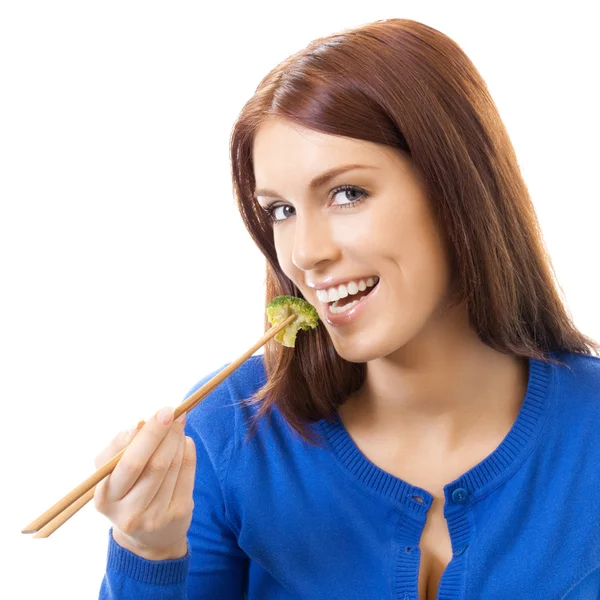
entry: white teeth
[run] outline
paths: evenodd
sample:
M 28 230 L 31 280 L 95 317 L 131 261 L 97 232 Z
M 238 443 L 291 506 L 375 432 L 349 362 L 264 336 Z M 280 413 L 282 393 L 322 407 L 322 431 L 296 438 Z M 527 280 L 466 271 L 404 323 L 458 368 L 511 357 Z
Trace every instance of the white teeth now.
M 350 309 L 357 304 L 362 300 L 362 298 L 351 302 L 346 305 L 339 307 L 337 306 L 337 302 L 335 302 L 331 305 L 330 310 L 333 314 L 341 313 L 345 312 Z
M 348 294 L 352 295 L 358 293 L 359 289 L 356 283 L 354 282 L 350 282 L 347 287 Z
M 368 287 L 372 287 L 379 281 L 379 277 L 375 276 L 376 277 L 369 277 L 366 281 L 362 279 L 357 282 L 353 281 L 325 290 L 317 290 L 317 296 L 319 301 L 325 303 L 334 302 L 349 295 L 357 294 L 360 291 L 364 291 Z
M 338 286 L 338 294 L 340 299 L 343 298 L 347 297 L 349 294 L 347 289 L 345 285 L 343 284 L 342 284 Z

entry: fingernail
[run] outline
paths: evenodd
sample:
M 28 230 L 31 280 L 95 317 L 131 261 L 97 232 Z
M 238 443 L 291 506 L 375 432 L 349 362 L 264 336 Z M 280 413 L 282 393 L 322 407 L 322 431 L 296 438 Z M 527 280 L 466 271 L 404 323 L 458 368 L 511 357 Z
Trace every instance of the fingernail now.
M 174 411 L 172 407 L 168 407 L 161 409 L 158 413 L 156 417 L 158 421 L 165 425 L 170 425 L 173 419 Z
M 176 420 L 178 423 L 185 424 L 186 418 L 186 414 L 188 413 L 183 413 L 183 414 L 179 416 Z

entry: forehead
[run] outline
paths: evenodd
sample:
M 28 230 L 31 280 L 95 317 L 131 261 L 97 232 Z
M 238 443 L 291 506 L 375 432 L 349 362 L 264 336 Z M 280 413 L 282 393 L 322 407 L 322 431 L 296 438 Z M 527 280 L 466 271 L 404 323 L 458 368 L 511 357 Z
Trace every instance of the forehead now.
M 272 183 L 275 178 L 288 177 L 292 175 L 310 176 L 345 163 L 357 163 L 361 162 L 379 164 L 387 158 L 386 148 L 367 141 L 332 135 L 309 129 L 280 118 L 273 118 L 264 122 L 256 133 L 253 146 L 253 160 L 256 183 L 258 187 Z

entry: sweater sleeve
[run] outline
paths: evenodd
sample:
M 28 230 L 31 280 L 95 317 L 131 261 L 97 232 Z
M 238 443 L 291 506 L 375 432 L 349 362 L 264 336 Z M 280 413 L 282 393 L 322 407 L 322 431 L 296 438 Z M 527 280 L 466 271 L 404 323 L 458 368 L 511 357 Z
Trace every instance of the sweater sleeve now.
M 161 561 L 151 561 L 142 558 L 120 546 L 113 538 L 111 528 L 109 534 L 107 568 L 102 582 L 99 596 L 99 600 L 128 600 L 136 598 L 144 598 L 148 600 L 186 600 L 186 588 L 187 576 L 190 559 L 190 547 L 188 539 L 188 554 L 181 559 Z
M 99 600 L 130 600 L 142 598 L 150 600 L 241 600 L 245 597 L 249 559 L 237 543 L 237 537 L 227 517 L 224 490 L 225 479 L 233 438 L 224 438 L 221 446 L 213 444 L 209 453 L 203 439 L 202 431 L 211 433 L 210 418 L 207 413 L 195 409 L 188 416 L 185 433 L 195 442 L 197 462 L 193 496 L 194 506 L 191 524 L 187 534 L 188 554 L 180 559 L 161 561 L 146 560 L 121 547 L 114 540 L 110 529 L 107 567 L 101 586 Z M 210 378 L 212 373 L 195 386 L 195 390 Z M 203 401 L 208 407 L 210 395 L 214 397 L 218 392 L 213 392 Z
M 236 534 L 227 515 L 226 486 L 226 475 L 234 437 L 229 438 L 221 450 L 219 446 L 207 448 L 194 424 L 195 420 L 191 417 L 186 426 L 186 432 L 195 442 L 197 458 L 197 466 L 193 497 L 194 505 L 192 520 L 188 533 L 188 542 L 192 548 L 188 579 L 188 593 L 187 600 L 212 600 L 217 598 L 225 600 L 241 600 L 245 597 L 249 560 L 245 552 L 238 546 Z M 216 423 L 211 423 L 213 430 L 219 429 Z

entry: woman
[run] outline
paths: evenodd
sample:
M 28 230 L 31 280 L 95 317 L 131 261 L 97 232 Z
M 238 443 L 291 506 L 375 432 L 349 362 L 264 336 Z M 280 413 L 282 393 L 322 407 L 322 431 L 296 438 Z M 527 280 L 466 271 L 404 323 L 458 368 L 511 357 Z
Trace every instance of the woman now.
M 279 294 L 302 296 L 317 308 L 322 324 L 314 331 L 299 334 L 294 350 L 269 342 L 263 355 L 252 357 L 188 415 L 188 424 L 172 423 L 172 408 L 150 420 L 136 435 L 113 474 L 96 489 L 95 506 L 112 521 L 106 572 L 100 598 L 291 599 L 596 599 L 600 594 L 600 438 L 600 375 L 599 344 L 577 331 L 560 298 L 536 218 L 512 145 L 482 78 L 457 44 L 436 30 L 411 20 L 391 19 L 316 40 L 269 72 L 240 114 L 231 137 L 232 174 L 241 217 L 267 260 L 267 302 Z M 120 450 L 130 439 L 122 433 L 97 457 L 98 466 Z M 197 383 L 191 394 L 217 372 Z

